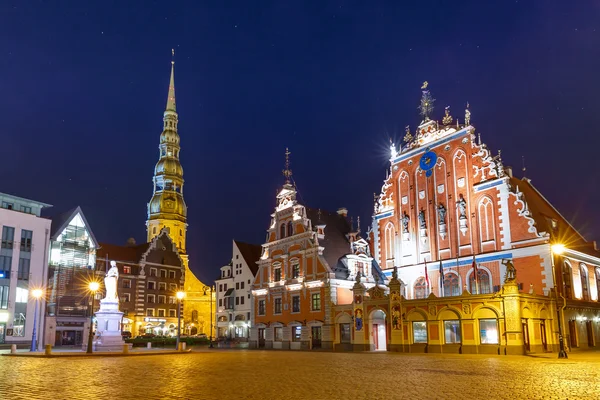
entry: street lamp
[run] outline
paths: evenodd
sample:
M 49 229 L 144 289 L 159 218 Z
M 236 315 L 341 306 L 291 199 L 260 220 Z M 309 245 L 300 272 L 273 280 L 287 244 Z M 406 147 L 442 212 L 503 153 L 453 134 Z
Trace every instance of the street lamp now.
M 32 337 L 31 347 L 30 351 L 35 352 L 37 349 L 37 322 L 38 306 L 39 300 L 41 297 L 43 293 L 42 289 L 37 288 L 39 289 L 36 289 L 32 290 L 32 295 L 35 299 L 35 306 Z
M 88 338 L 88 344 L 86 353 L 93 354 L 93 323 L 94 307 L 95 295 L 101 285 L 97 281 L 93 281 L 88 284 L 88 288 L 91 294 L 92 300 L 91 304 L 90 321 L 89 331 Z
M 204 295 L 206 295 L 208 290 L 210 290 L 210 322 L 209 343 L 209 348 L 213 348 L 212 334 L 213 330 L 213 313 L 212 315 L 213 305 L 212 307 L 213 296 L 214 286 L 210 287 L 209 286 L 205 286 L 203 287 Z
M 558 287 L 556 279 L 555 265 L 554 256 L 562 254 L 566 247 L 562 244 L 554 244 L 550 246 L 551 252 L 551 262 L 553 277 L 555 288 L 556 302 L 558 322 L 559 340 L 559 349 L 558 358 L 568 358 L 566 351 L 565 352 L 564 340 L 562 332 L 562 321 L 560 309 L 558 303 Z
M 176 350 L 180 349 L 179 348 L 180 338 L 181 313 L 181 300 L 185 297 L 185 293 L 181 291 L 176 292 L 177 302 L 177 314 L 178 322 L 177 331 L 176 346 Z

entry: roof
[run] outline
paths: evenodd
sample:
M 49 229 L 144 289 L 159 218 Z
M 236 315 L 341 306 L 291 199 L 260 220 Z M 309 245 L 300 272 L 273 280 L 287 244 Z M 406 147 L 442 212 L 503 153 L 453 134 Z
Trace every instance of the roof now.
M 76 215 L 80 214 L 89 235 L 97 248 L 99 245 L 83 212 L 79 205 L 76 207 L 63 213 L 55 215 L 54 217 L 51 217 L 52 222 L 51 225 L 51 232 L 50 239 L 55 240 L 64 230 L 69 224 Z
M 242 256 L 248 265 L 253 275 L 256 276 L 258 269 L 257 260 L 258 262 L 260 258 L 262 253 L 262 246 L 242 242 L 234 240 L 235 244 L 239 250 Z
M 307 216 L 312 222 L 313 227 L 320 225 L 325 225 L 324 238 L 319 240 L 319 244 L 324 247 L 323 256 L 331 268 L 335 268 L 339 259 L 346 255 L 351 253 L 350 243 L 346 235 L 351 232 L 351 228 L 348 220 L 345 216 L 323 210 L 306 207 Z
M 588 242 L 558 210 L 534 187 L 529 179 L 525 178 L 521 179 L 513 177 L 510 180 L 511 187 L 518 187 L 519 191 L 523 193 L 529 211 L 535 222 L 535 227 L 539 233 L 544 232 L 548 233 L 553 241 L 558 241 L 565 244 L 569 248 L 600 258 L 600 252 L 595 249 L 593 242 Z M 557 222 L 555 229 L 552 225 L 552 220 Z
M 122 246 L 104 243 L 99 243 L 100 247 L 97 251 L 96 255 L 98 259 L 108 258 L 112 260 L 123 262 L 138 263 L 151 244 L 149 242 L 134 246 Z

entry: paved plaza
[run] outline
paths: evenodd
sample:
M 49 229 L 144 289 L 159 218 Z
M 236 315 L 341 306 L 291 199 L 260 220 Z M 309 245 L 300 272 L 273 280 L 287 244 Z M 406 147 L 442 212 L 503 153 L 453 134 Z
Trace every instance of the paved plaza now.
M 515 356 L 411 355 L 384 353 L 345 353 L 270 351 L 222 351 L 216 350 L 185 354 L 136 357 L 45 358 L 0 357 L 0 399 L 246 399 L 460 399 L 600 399 L 600 354 L 572 357 L 568 360 Z

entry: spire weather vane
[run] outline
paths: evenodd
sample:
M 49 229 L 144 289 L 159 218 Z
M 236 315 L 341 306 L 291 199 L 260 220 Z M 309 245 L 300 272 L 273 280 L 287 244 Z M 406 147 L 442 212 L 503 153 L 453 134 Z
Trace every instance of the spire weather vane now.
M 285 159 L 285 168 L 282 172 L 285 178 L 285 182 L 286 184 L 290 184 L 290 180 L 292 175 L 292 171 L 290 168 L 290 161 L 289 156 L 292 154 L 286 146 Z
M 423 116 L 424 122 L 429 121 L 429 116 L 433 110 L 433 104 L 435 100 L 431 95 L 430 91 L 428 89 L 428 83 L 429 82 L 425 81 L 422 86 L 422 94 L 420 106 L 417 108 L 420 110 L 420 114 Z

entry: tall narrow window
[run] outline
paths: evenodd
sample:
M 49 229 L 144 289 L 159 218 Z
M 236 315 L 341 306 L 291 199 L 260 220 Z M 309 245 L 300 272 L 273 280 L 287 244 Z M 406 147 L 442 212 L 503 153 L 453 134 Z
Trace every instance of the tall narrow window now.
M 13 249 L 14 233 L 14 227 L 3 226 L 2 233 L 1 248 Z
M 282 310 L 282 300 L 281 298 L 277 298 L 275 299 L 274 300 L 274 314 L 281 314 Z
M 295 262 L 292 266 L 292 278 L 295 279 L 299 278 L 300 274 L 300 266 L 298 262 Z
M 589 286 L 588 279 L 587 268 L 585 264 L 580 264 L 580 275 L 582 290 L 582 300 L 588 301 L 590 300 L 589 293 Z
M 24 258 L 20 258 L 19 260 L 18 275 L 18 279 L 23 280 L 27 280 L 29 279 L 30 269 L 30 259 Z
M 451 273 L 447 273 L 444 276 L 443 284 L 444 292 L 444 296 L 460 296 L 460 289 L 459 278 L 457 274 Z
M 287 236 L 292 236 L 294 233 L 293 225 L 291 221 L 288 224 L 288 229 Z
M 597 292 L 597 299 L 600 303 L 600 268 L 596 268 L 595 271 L 596 286 Z
M 386 268 L 392 268 L 394 263 L 394 253 L 395 255 L 394 249 L 395 231 L 394 227 L 392 223 L 387 223 L 385 230 L 385 244 L 386 264 Z
M 300 296 L 293 296 L 292 299 L 292 312 L 296 313 L 300 312 Z
M 572 299 L 572 273 L 570 265 L 567 261 L 563 261 L 563 269 L 562 273 L 563 279 L 564 296 L 568 299 Z
M 32 248 L 32 236 L 33 232 L 29 230 L 21 230 L 21 239 L 20 250 L 23 252 L 31 252 Z
M 275 282 L 280 281 L 281 279 L 281 267 L 275 267 L 274 270 L 274 278 L 273 278 Z
M 419 277 L 421 278 L 418 278 L 414 285 L 414 293 L 415 299 L 422 299 L 426 298 L 427 294 L 427 283 L 424 277 Z
M 479 203 L 478 209 L 479 215 L 480 238 L 482 244 L 494 240 L 494 233 L 495 227 L 494 220 L 493 203 L 488 197 L 484 197 Z
M 285 238 L 286 230 L 286 225 L 287 224 L 283 223 L 280 228 L 280 239 L 281 239 Z
M 320 311 L 321 309 L 321 298 L 320 293 L 314 293 L 311 295 L 312 311 Z

